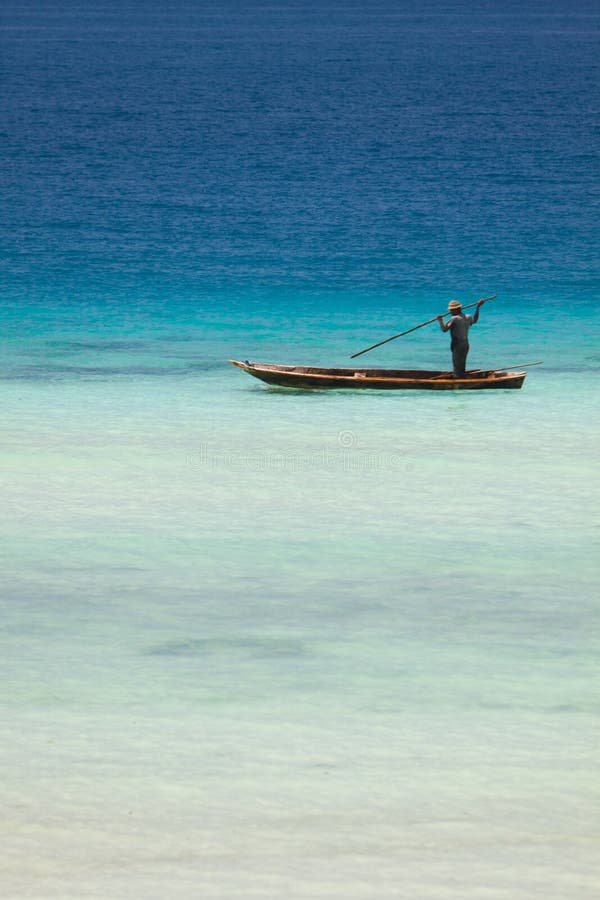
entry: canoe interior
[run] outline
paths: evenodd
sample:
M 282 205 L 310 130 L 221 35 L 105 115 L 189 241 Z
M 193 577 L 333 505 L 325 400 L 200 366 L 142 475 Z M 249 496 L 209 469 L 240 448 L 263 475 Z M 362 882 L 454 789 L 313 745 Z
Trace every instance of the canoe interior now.
M 268 384 L 285 387 L 315 388 L 384 389 L 419 389 L 442 390 L 499 388 L 506 389 L 520 388 L 526 376 L 524 372 L 472 371 L 459 378 L 450 372 L 435 370 L 370 369 L 360 368 L 328 368 L 304 366 L 293 366 L 244 362 L 230 360 L 231 364 Z
M 232 360 L 231 363 L 249 371 L 258 370 L 269 372 L 291 373 L 301 375 L 327 375 L 345 377 L 355 377 L 359 376 L 368 377 L 397 378 L 435 378 L 445 375 L 450 377 L 452 373 L 439 370 L 376 369 L 372 368 L 332 368 L 280 365 L 261 363 L 240 363 Z M 468 377 L 478 377 L 489 375 L 489 372 L 471 372 Z

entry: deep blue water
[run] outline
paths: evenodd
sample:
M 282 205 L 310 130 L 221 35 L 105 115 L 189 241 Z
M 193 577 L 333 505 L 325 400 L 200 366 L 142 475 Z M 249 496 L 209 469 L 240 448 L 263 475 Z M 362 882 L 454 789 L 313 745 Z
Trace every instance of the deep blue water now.
M 204 295 L 231 290 L 356 289 L 383 295 L 423 290 L 432 296 L 485 290 L 589 302 L 597 292 L 598 118 L 598 10 L 594 3 L 480 4 L 475 10 L 457 2 L 356 4 L 319 2 L 306 4 L 180 4 L 168 9 L 158 3 L 102 5 L 31 3 L 4 6 L 2 30 L 2 294 L 32 304 L 65 298 L 83 306 L 90 297 L 124 296 L 128 302 Z
M 598 187 L 600 12 L 593 2 L 382 2 L 372 3 L 5 3 L 0 14 L 0 302 L 2 426 L 1 726 L 5 765 L 3 896 L 22 897 L 265 898 L 583 900 L 597 896 L 600 877 L 591 837 L 597 831 L 598 615 Z M 521 391 L 421 395 L 270 391 L 227 365 L 228 357 L 344 365 L 353 352 L 443 311 L 453 296 L 469 302 L 494 293 L 472 335 L 470 365 L 486 367 L 536 361 Z M 449 342 L 436 325 L 361 358 L 364 364 L 446 368 Z

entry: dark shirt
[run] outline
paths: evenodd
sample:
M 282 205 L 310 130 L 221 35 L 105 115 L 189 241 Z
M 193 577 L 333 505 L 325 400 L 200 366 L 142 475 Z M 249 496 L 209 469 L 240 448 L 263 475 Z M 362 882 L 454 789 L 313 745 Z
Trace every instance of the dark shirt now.
M 462 314 L 452 316 L 446 323 L 451 333 L 451 342 L 452 346 L 463 344 L 468 344 L 468 332 L 470 327 L 473 323 L 473 317 L 469 315 Z

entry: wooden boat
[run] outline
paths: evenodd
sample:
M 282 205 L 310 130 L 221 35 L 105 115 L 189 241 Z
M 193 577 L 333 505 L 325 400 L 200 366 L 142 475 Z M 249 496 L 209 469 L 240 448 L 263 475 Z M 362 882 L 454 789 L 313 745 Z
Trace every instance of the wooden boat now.
M 527 373 L 501 370 L 477 370 L 467 371 L 464 376 L 454 376 L 451 372 L 422 370 L 369 369 L 361 368 L 325 368 L 254 363 L 229 360 L 231 364 L 268 384 L 283 387 L 317 389 L 364 389 L 395 390 L 402 389 L 441 390 L 520 389 Z

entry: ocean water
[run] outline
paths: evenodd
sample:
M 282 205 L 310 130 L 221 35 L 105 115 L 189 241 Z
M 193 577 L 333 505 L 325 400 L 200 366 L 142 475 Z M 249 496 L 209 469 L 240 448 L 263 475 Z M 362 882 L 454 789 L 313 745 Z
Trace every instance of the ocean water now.
M 1 123 L 0 247 L 2 553 L 1 622 L 3 790 L 1 893 L 8 899 L 183 898 L 586 900 L 600 891 L 598 590 L 599 508 L 598 180 L 599 12 L 594 2 L 403 2 L 75 3 L 46 1 L 3 5 L 0 21 Z M 227 365 L 228 358 L 345 366 L 354 352 L 442 312 L 454 296 L 469 302 L 495 293 L 472 332 L 471 367 L 533 363 L 522 390 L 473 393 L 304 392 L 270 389 Z M 432 325 L 361 358 L 362 365 L 446 368 L 449 338 Z

